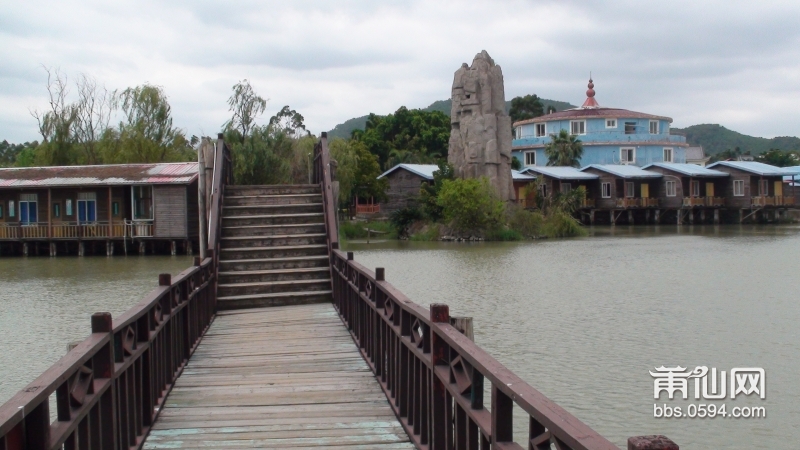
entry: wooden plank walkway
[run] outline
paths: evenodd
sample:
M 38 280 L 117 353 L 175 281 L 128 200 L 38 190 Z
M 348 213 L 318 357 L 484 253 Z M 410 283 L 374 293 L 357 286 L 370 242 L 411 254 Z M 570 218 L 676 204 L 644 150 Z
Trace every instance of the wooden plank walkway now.
M 414 449 L 413 445 L 395 416 L 385 396 L 332 305 L 323 304 L 226 311 L 220 312 L 175 385 L 145 444 L 144 449 L 202 448 L 207 449 L 254 448 L 300 448 L 343 447 L 354 449 Z

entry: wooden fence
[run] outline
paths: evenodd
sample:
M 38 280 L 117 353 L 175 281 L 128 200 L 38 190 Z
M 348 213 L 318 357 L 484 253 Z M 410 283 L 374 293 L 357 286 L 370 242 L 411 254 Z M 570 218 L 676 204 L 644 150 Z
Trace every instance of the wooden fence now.
M 206 260 L 195 259 L 195 265 L 173 278 L 168 274 L 159 275 L 159 287 L 151 292 L 138 304 L 114 320 L 109 313 L 96 313 L 91 317 L 92 333 L 28 386 L 0 407 L 0 450 L 111 449 L 118 450 L 142 447 L 146 437 L 172 387 L 201 338 L 212 322 L 216 308 L 217 252 L 210 250 Z M 209 214 L 214 233 L 219 233 L 219 223 L 224 187 L 232 178 L 230 153 L 220 136 L 218 140 L 213 193 Z M 218 235 L 210 235 L 210 249 L 218 249 Z M 55 394 L 55 420 L 51 422 L 50 399 Z

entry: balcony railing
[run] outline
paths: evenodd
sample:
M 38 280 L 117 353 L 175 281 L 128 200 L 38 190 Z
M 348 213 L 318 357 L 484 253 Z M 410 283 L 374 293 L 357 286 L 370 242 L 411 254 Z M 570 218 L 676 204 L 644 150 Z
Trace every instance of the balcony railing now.
M 125 221 L 126 235 L 128 237 L 134 238 L 141 237 L 153 237 L 153 221 Z
M 657 207 L 659 206 L 657 198 L 620 198 L 616 200 L 616 208 L 627 208 L 650 207 Z
M 596 203 L 594 199 L 590 199 L 586 198 L 582 200 L 580 208 L 594 208 Z
M 123 221 L 115 222 L 102 221 L 89 223 L 67 222 L 57 222 L 49 225 L 43 222 L 29 224 L 13 223 L 0 224 L 0 239 L 8 240 L 27 239 L 71 239 L 112 238 L 133 237 L 130 233 L 126 235 L 126 225 Z M 147 227 L 148 236 L 152 236 L 152 222 Z
M 756 196 L 751 198 L 751 204 L 753 207 L 774 206 L 791 206 L 795 205 L 793 196 Z
M 356 214 L 375 214 L 380 212 L 380 204 L 367 204 L 365 205 L 356 205 Z
M 725 205 L 725 199 L 721 197 L 683 197 L 683 207 L 720 207 Z

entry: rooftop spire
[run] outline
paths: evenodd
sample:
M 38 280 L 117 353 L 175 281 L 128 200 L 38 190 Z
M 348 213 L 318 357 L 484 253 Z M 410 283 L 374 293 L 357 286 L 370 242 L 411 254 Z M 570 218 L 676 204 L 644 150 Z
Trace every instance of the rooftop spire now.
M 583 104 L 581 108 L 597 108 L 600 106 L 594 98 L 595 94 L 593 81 L 590 72 L 590 76 L 588 85 L 588 89 L 586 92 L 587 98 Z

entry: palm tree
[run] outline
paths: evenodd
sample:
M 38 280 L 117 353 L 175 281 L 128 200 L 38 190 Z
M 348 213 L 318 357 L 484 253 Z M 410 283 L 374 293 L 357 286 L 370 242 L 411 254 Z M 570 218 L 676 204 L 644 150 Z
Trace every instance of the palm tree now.
M 547 166 L 565 166 L 580 167 L 580 161 L 583 151 L 582 142 L 574 135 L 570 134 L 563 128 L 559 133 L 550 135 L 551 142 L 546 145 L 544 149 L 545 154 L 548 158 Z

